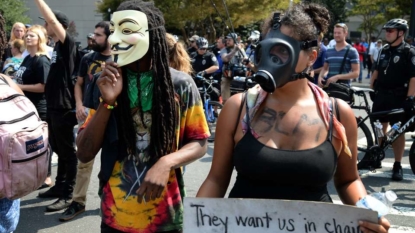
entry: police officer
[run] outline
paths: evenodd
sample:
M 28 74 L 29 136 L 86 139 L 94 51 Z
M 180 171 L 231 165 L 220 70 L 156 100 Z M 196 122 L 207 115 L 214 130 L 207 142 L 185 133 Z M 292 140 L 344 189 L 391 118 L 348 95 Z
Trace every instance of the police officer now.
M 371 87 L 374 88 L 376 94 L 374 97 L 373 112 L 386 111 L 399 108 L 405 108 L 405 114 L 382 117 L 378 120 L 382 123 L 384 134 L 388 128 L 388 124 L 392 125 L 398 122 L 405 123 L 414 113 L 415 77 L 415 49 L 404 41 L 405 34 L 408 29 L 407 21 L 402 19 L 392 19 L 383 26 L 386 32 L 386 40 L 387 44 L 382 49 L 379 55 L 371 81 Z M 403 173 L 401 163 L 404 151 L 405 143 L 405 137 L 402 135 L 392 144 L 395 158 L 393 169 L 392 179 L 398 181 L 403 180 Z M 367 164 L 360 162 L 358 168 L 366 168 Z M 381 167 L 380 163 L 375 167 Z
M 219 68 L 219 64 L 217 59 L 215 55 L 211 52 L 207 51 L 208 47 L 208 42 L 206 38 L 201 37 L 196 40 L 196 51 L 191 56 L 191 62 L 193 70 L 197 76 L 207 77 L 212 76 L 214 72 L 216 72 Z M 218 89 L 212 86 L 207 90 L 207 94 L 209 94 L 211 100 L 215 101 L 219 101 L 219 97 L 220 93 Z M 196 79 L 196 84 L 198 87 L 205 84 Z M 207 139 L 210 143 L 214 141 L 214 137 L 213 135 Z M 214 115 L 218 116 L 218 110 L 215 105 L 214 111 Z
M 197 51 L 192 54 L 191 59 L 192 68 L 196 74 L 205 77 L 209 74 L 211 74 L 215 72 L 219 69 L 219 65 L 215 55 L 212 53 L 207 51 L 208 46 L 208 42 L 206 38 L 201 37 L 196 41 Z

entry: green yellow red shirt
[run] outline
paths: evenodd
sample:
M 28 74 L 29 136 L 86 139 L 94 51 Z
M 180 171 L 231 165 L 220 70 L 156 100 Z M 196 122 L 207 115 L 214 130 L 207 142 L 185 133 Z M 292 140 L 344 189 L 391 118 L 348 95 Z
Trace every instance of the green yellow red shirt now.
M 137 139 L 136 147 L 138 151 L 136 155 L 131 155 L 120 161 L 116 162 L 109 180 L 104 186 L 101 205 L 103 222 L 110 227 L 124 232 L 141 233 L 159 232 L 176 230 L 182 228 L 183 220 L 183 206 L 182 202 L 184 194 L 184 184 L 181 169 L 171 170 L 168 182 L 161 197 L 153 201 L 149 200 L 145 203 L 138 203 L 136 193 L 147 172 L 153 165 L 147 153 L 147 150 L 150 143 L 150 125 L 157 122 L 151 122 L 151 109 L 142 113 L 137 109 L 132 109 L 132 115 L 134 123 L 136 129 Z M 193 140 L 201 140 L 209 137 L 209 132 L 204 113 L 202 102 L 197 88 L 190 76 L 180 72 L 172 71 L 177 73 L 173 75 L 173 82 L 177 96 L 179 97 L 178 107 L 179 111 L 179 119 L 177 131 L 177 148 L 181 148 L 184 145 Z M 96 112 L 91 110 L 81 130 L 86 127 Z M 140 119 L 142 115 L 144 119 Z

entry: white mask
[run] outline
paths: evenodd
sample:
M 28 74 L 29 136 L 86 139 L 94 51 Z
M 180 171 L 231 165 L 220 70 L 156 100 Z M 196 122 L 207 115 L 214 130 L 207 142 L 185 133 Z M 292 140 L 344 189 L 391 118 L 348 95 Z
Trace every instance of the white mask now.
M 132 10 L 126 10 L 122 11 L 118 11 L 113 14 L 110 24 L 111 35 L 109 36 L 108 40 L 111 45 L 111 52 L 113 61 L 117 63 L 119 67 L 132 63 L 142 58 L 149 50 L 149 42 L 148 20 L 146 15 L 140 11 Z

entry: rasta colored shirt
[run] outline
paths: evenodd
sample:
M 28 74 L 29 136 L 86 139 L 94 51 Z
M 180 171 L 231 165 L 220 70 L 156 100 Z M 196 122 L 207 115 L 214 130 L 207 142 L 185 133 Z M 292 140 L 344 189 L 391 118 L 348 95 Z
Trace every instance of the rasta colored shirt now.
M 151 82 L 152 74 L 142 73 L 140 81 L 141 95 L 139 102 L 146 99 L 146 102 L 141 102 L 142 114 L 136 105 L 131 106 L 134 125 L 136 130 L 137 140 L 136 145 L 137 151 L 136 155 L 130 154 L 122 159 L 118 159 L 115 163 L 108 181 L 104 182 L 101 206 L 102 210 L 102 221 L 110 227 L 124 232 L 143 233 L 161 232 L 182 229 L 183 221 L 183 210 L 184 184 L 181 169 L 170 170 L 168 182 L 161 197 L 153 201 L 149 200 L 145 203 L 138 203 L 136 193 L 147 173 L 154 165 L 148 153 L 148 147 L 151 139 L 150 130 L 153 123 L 151 117 L 151 99 L 143 98 L 146 92 L 143 88 L 153 88 Z M 175 90 L 180 100 L 180 105 L 178 102 L 179 119 L 177 131 L 177 149 L 193 140 L 201 140 L 210 137 L 199 93 L 195 84 L 190 76 L 181 72 L 171 69 L 172 77 Z M 133 80 L 128 76 L 130 100 L 135 90 L 137 80 Z M 87 126 L 95 112 L 91 110 L 89 115 L 81 130 Z

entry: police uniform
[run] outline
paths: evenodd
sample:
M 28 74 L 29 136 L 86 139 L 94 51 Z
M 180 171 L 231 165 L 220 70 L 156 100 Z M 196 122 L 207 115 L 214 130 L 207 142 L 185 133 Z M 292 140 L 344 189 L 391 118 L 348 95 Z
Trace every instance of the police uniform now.
M 373 105 L 373 112 L 386 111 L 399 108 L 403 108 L 404 102 L 407 97 L 407 93 L 410 79 L 415 76 L 415 48 L 410 48 L 408 53 L 407 47 L 405 50 L 405 42 L 396 47 L 392 47 L 386 44 L 381 51 L 378 58 L 375 69 L 378 73 L 375 85 L 375 92 L 376 94 Z M 386 117 L 380 117 L 379 121 L 384 122 L 388 122 L 392 125 L 400 120 L 403 124 L 408 118 L 403 114 L 396 114 Z
M 191 62 L 194 73 L 195 74 L 196 74 L 209 68 L 213 66 L 219 66 L 218 61 L 216 57 L 213 53 L 209 52 L 204 53 L 206 54 L 200 55 L 196 52 L 191 56 Z M 211 100 L 219 101 L 219 96 L 220 94 L 218 90 L 212 90 L 208 91 L 209 96 L 210 94 Z M 195 80 L 197 86 L 200 87 L 203 85 L 203 82 L 199 81 L 200 80 Z M 211 76 L 214 74 L 205 74 L 205 77 Z
M 200 55 L 196 52 L 197 53 L 193 53 L 191 60 L 192 67 L 195 73 L 197 73 L 205 70 L 213 66 L 219 66 L 218 61 L 216 57 L 213 53 L 209 52 L 204 53 L 206 54 Z

